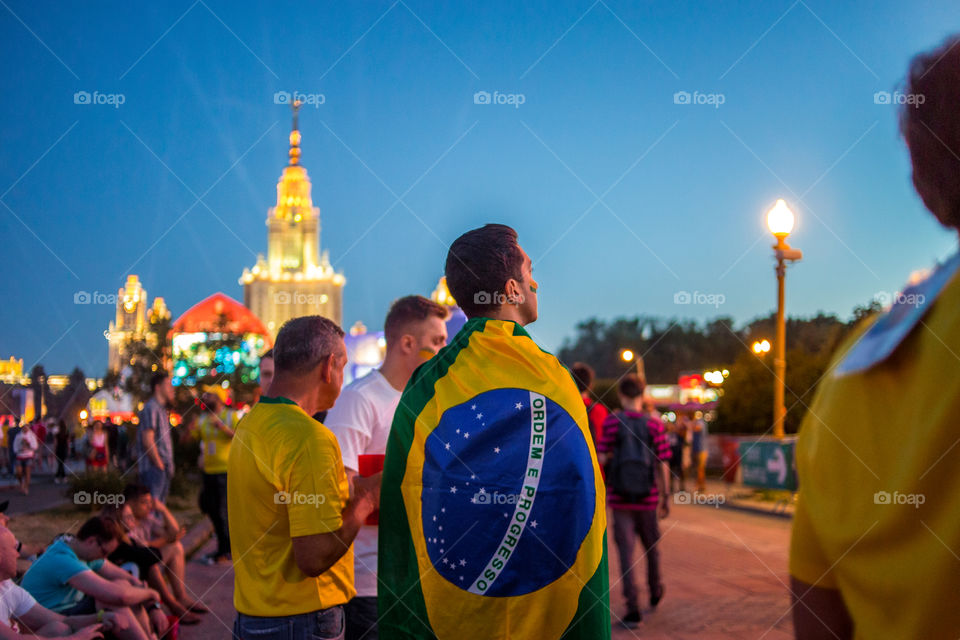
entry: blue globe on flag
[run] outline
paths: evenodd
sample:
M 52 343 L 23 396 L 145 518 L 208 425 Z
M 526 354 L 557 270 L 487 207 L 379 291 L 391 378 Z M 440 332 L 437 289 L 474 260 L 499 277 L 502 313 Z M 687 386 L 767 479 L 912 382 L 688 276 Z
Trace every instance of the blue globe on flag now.
M 583 478 L 592 478 L 593 464 L 590 451 L 575 420 L 558 403 L 531 391 L 511 387 L 484 392 L 461 404 L 447 409 L 426 442 L 422 482 L 422 516 L 426 547 L 433 566 L 444 579 L 466 591 L 489 596 L 515 596 L 529 593 L 549 585 L 569 570 L 590 528 L 597 500 L 594 484 L 585 484 Z

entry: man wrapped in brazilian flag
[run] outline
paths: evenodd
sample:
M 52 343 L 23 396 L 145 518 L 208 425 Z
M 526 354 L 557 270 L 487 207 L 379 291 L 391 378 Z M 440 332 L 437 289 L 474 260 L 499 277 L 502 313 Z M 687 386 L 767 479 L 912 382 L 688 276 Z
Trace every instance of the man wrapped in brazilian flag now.
M 531 273 L 531 260 L 517 243 L 517 232 L 507 226 L 490 224 L 462 235 L 449 249 L 446 264 L 447 287 L 469 319 L 449 345 L 417 370 L 404 391 L 389 436 L 382 483 L 379 524 L 379 633 L 383 639 L 500 640 L 604 639 L 610 637 L 604 489 L 582 399 L 569 372 L 552 355 L 540 349 L 523 327 L 537 319 L 537 287 Z

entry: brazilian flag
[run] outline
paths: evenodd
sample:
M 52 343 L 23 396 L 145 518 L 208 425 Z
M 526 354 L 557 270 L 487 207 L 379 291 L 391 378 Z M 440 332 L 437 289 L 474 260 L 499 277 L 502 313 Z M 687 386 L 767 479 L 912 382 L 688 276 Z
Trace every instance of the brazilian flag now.
M 451 343 L 415 372 L 396 410 L 386 452 L 379 521 L 379 634 L 386 639 L 436 638 L 442 640 L 602 639 L 611 637 L 604 490 L 583 402 L 568 371 L 550 354 L 541 350 L 519 324 L 477 317 L 467 322 Z

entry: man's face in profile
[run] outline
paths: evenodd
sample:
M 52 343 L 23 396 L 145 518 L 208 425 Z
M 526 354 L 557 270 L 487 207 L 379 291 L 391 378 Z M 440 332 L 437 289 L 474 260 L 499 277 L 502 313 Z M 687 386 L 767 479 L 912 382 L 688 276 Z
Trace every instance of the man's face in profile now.
M 520 290 L 518 307 L 522 320 L 521 324 L 526 325 L 535 322 L 538 317 L 538 311 L 537 294 L 538 284 L 534 279 L 532 275 L 532 261 L 526 252 L 520 247 L 523 258 L 523 262 L 521 268 L 522 280 L 519 284 Z

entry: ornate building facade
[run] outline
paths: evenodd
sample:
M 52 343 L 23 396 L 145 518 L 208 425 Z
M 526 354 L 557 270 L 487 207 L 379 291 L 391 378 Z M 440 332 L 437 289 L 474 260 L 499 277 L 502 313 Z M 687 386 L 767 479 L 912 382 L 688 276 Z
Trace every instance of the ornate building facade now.
M 155 349 L 161 343 L 157 333 L 158 327 L 164 327 L 171 317 L 162 297 L 155 297 L 152 307 L 148 306 L 147 293 L 136 275 L 129 275 L 124 287 L 118 289 L 115 321 L 111 322 L 105 335 L 109 343 L 109 358 L 108 363 L 110 370 L 119 372 L 128 364 L 131 356 L 130 349 L 134 344 L 143 343 L 150 349 Z
M 298 129 L 298 110 L 301 102 L 294 101 L 293 127 L 290 136 L 289 164 L 284 168 L 277 186 L 277 204 L 269 209 L 266 223 L 268 228 L 267 256 L 259 255 L 254 267 L 244 269 L 240 282 L 244 287 L 244 305 L 260 318 L 273 338 L 285 321 L 298 316 L 319 314 L 342 325 L 342 291 L 346 280 L 341 273 L 335 273 L 326 251 L 320 252 L 320 208 L 312 206 L 311 185 L 306 169 L 300 164 L 300 147 L 301 135 Z

